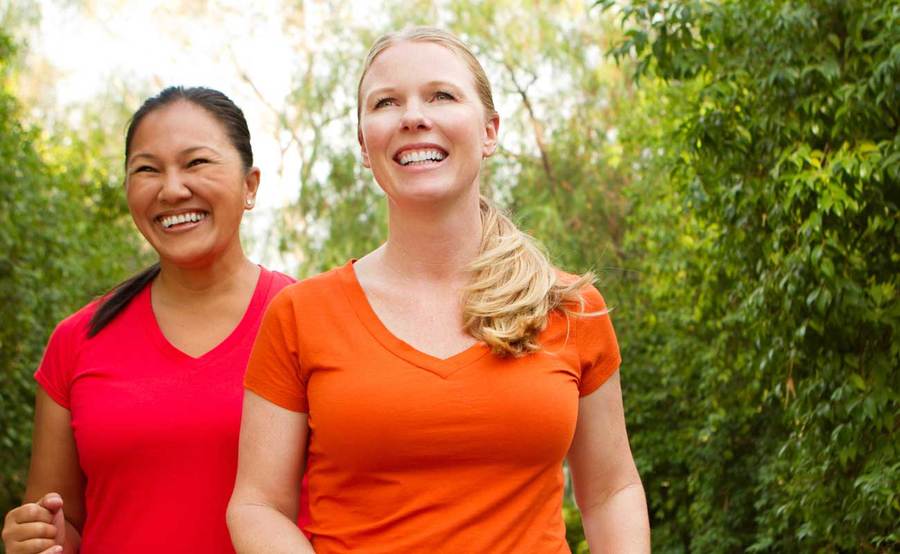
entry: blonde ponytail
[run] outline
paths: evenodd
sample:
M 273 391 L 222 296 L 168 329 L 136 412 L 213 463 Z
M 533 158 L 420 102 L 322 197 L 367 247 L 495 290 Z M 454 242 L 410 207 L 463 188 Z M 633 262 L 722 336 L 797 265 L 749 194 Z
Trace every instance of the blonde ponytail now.
M 549 314 L 558 308 L 567 313 L 579 313 L 572 310 L 576 305 L 583 311 L 583 301 L 580 291 L 594 280 L 593 274 L 589 273 L 570 279 L 553 267 L 534 239 L 521 231 L 487 199 L 482 196 L 480 202 L 482 225 L 482 237 L 479 254 L 469 268 L 473 274 L 472 282 L 463 291 L 463 323 L 465 331 L 475 338 L 486 343 L 497 356 L 520 356 L 539 350 L 538 335 L 546 326 Z

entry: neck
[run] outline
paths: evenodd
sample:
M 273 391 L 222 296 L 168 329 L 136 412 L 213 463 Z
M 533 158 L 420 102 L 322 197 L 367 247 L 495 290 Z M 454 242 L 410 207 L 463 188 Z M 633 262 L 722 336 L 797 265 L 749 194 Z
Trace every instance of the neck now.
M 391 272 L 409 279 L 448 280 L 454 281 L 465 278 L 465 269 L 478 255 L 482 234 L 478 190 L 447 206 L 425 209 L 403 208 L 391 203 L 389 222 L 389 238 L 381 250 L 383 263 Z
M 194 266 L 185 266 L 163 260 L 160 261 L 161 271 L 154 283 L 154 294 L 181 303 L 189 302 L 193 303 L 202 302 L 209 297 L 215 297 L 232 290 L 242 289 L 258 277 L 258 267 L 248 260 L 238 244 L 237 248 L 207 263 Z

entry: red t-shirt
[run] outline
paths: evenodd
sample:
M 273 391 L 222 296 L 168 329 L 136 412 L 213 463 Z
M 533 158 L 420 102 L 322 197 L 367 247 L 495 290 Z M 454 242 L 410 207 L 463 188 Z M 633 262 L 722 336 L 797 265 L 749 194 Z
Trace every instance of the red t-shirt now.
M 87 517 L 82 534 L 81 553 L 233 553 L 224 513 L 234 485 L 243 390 L 242 380 L 250 350 L 266 306 L 276 293 L 294 280 L 263 268 L 248 308 L 234 331 L 211 351 L 196 359 L 169 344 L 158 326 L 151 307 L 151 286 L 145 287 L 120 314 L 93 338 L 87 339 L 88 322 L 98 306 L 96 301 L 61 322 L 53 333 L 35 378 L 54 401 L 69 410 L 81 468 L 86 478 L 85 503 Z
M 499 359 L 481 342 L 447 359 L 438 359 L 414 348 L 388 331 L 369 304 L 350 263 L 340 268 L 290 286 L 274 300 L 266 314 L 249 363 L 244 386 L 283 408 L 308 414 L 309 434 L 307 465 L 312 542 L 317 553 L 474 552 L 568 553 L 562 516 L 563 481 L 562 464 L 573 438 L 580 397 L 597 390 L 617 369 L 621 360 L 609 316 L 568 316 L 554 312 L 539 338 L 543 350 L 520 358 Z M 604 301 L 594 287 L 585 288 L 586 312 L 604 311 Z

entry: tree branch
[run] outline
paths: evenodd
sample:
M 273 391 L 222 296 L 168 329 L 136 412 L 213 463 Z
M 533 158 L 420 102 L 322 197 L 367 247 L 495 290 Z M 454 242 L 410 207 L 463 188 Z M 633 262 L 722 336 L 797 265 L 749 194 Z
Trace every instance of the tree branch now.
M 535 138 L 536 144 L 539 150 L 544 171 L 547 176 L 551 186 L 555 186 L 556 181 L 545 143 L 543 137 L 543 126 L 536 116 L 531 102 L 526 90 L 537 80 L 537 76 L 532 73 L 532 79 L 527 85 L 523 86 L 520 84 L 516 76 L 516 71 L 505 58 L 501 62 L 508 70 L 513 84 L 517 92 L 521 98 L 528 114 L 529 120 L 532 126 Z

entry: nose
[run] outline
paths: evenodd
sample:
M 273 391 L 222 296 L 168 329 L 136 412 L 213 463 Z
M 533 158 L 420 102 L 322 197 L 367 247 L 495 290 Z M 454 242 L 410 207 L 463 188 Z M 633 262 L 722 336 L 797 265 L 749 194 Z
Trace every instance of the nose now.
M 158 196 L 159 201 L 165 203 L 174 204 L 188 199 L 192 196 L 192 192 L 186 182 L 185 176 L 180 171 L 170 171 L 165 174 Z
M 432 125 L 430 120 L 425 113 L 420 102 L 408 102 L 401 118 L 401 127 L 406 130 L 425 129 L 430 129 Z

